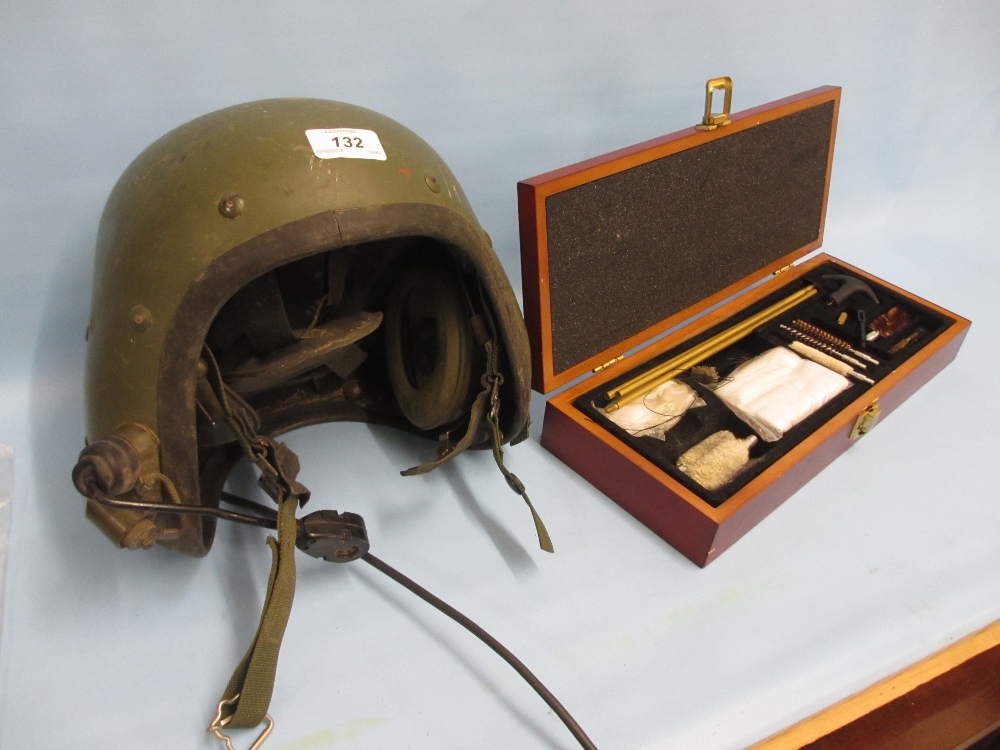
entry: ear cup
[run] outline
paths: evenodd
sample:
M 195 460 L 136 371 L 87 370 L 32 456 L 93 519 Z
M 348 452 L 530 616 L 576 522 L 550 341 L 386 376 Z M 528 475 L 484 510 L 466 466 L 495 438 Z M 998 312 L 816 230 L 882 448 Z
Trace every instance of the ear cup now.
M 423 430 L 434 429 L 453 422 L 461 416 L 466 405 L 470 388 L 475 345 L 468 311 L 458 280 L 452 274 L 437 270 L 414 268 L 401 273 L 390 292 L 384 322 L 387 367 L 391 386 L 404 416 L 416 427 Z

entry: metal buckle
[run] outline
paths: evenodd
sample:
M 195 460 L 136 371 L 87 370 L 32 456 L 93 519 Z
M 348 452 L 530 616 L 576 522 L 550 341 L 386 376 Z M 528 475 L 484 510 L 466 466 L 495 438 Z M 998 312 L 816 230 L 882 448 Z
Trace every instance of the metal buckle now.
M 232 720 L 232 716 L 225 718 L 221 717 L 224 709 L 231 708 L 239 701 L 240 693 L 230 699 L 224 699 L 219 702 L 215 717 L 206 731 L 215 735 L 220 741 L 224 742 L 227 750 L 235 750 L 230 737 L 219 731 Z M 266 727 L 254 742 L 247 750 L 258 750 L 273 730 L 274 720 L 269 714 L 265 714 Z

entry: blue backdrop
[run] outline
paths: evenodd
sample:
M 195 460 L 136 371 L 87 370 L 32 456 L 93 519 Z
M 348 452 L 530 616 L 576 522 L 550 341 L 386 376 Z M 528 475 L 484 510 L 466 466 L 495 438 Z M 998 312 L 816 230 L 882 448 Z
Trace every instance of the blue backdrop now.
M 216 748 L 204 731 L 229 672 L 254 631 L 267 574 L 267 551 L 255 530 L 226 529 L 205 561 L 114 550 L 87 521 L 68 477 L 83 437 L 82 373 L 95 232 L 104 201 L 125 166 L 156 137 L 196 116 L 237 102 L 280 96 L 324 97 L 360 104 L 396 118 L 429 141 L 456 173 L 519 290 L 515 182 L 527 177 L 693 124 L 701 115 L 705 79 L 732 76 L 736 111 L 827 83 L 844 86 L 824 250 L 975 321 L 957 362 L 711 567 L 699 571 L 532 441 L 508 453 L 511 466 L 528 485 L 559 549 L 551 558 L 534 549 L 530 519 L 483 455 L 422 478 L 402 479 L 396 472 L 426 456 L 403 436 L 358 425 L 313 427 L 292 437 L 318 505 L 358 511 L 368 518 L 374 551 L 486 625 L 540 674 L 603 748 L 735 748 L 745 746 L 1000 617 L 1000 513 L 994 488 L 1000 404 L 995 386 L 1000 260 L 996 250 L 1000 156 L 1000 4 L 986 0 L 903 2 L 439 2 L 89 2 L 2 0 L 0 15 L 0 440 L 16 447 L 16 487 L 0 646 L 0 748 Z M 502 663 L 455 626 L 372 572 L 304 561 L 272 708 L 278 723 L 268 748 L 571 748 L 574 743 L 544 706 Z

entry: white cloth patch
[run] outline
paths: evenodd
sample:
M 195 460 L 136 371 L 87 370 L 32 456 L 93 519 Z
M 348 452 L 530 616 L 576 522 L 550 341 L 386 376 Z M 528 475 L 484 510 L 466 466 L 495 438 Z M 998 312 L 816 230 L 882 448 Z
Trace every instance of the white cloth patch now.
M 713 391 L 730 409 L 768 442 L 777 441 L 789 430 L 851 385 L 847 378 L 816 363 L 802 358 L 787 348 L 776 347 L 738 366 L 724 384 Z
M 386 154 L 376 133 L 370 130 L 346 128 L 336 128 L 332 129 L 307 129 L 305 133 L 315 155 L 322 159 L 347 158 L 382 160 L 386 160 Z
M 665 433 L 677 423 L 687 410 L 696 404 L 697 394 L 690 386 L 675 380 L 671 380 L 654 388 L 642 398 L 626 404 L 617 410 L 605 414 L 611 421 L 634 436 L 649 436 L 661 440 L 665 439 Z

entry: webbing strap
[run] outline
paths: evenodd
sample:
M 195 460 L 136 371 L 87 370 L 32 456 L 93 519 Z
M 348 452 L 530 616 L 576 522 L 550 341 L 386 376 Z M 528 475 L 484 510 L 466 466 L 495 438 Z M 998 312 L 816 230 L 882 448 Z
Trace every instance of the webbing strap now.
M 267 541 L 272 553 L 272 563 L 265 601 L 258 629 L 253 642 L 235 670 L 221 700 L 235 708 L 229 716 L 223 715 L 222 725 L 234 728 L 249 728 L 257 726 L 264 720 L 273 690 L 280 646 L 290 614 L 294 596 L 296 576 L 295 561 L 296 519 L 297 498 L 285 495 L 279 500 L 277 538 L 268 536 Z
M 295 563 L 297 528 L 296 513 L 298 506 L 308 500 L 309 491 L 295 480 L 298 470 L 298 459 L 287 446 L 256 433 L 257 416 L 248 404 L 238 401 L 236 409 L 230 404 L 235 395 L 226 386 L 211 351 L 205 346 L 204 357 L 207 362 L 212 385 L 228 424 L 248 457 L 260 469 L 259 485 L 277 502 L 277 537 L 268 537 L 267 542 L 272 552 L 272 562 L 267 591 L 258 630 L 248 650 L 236 668 L 219 704 L 218 726 L 240 728 L 254 728 L 265 719 L 273 690 L 280 647 L 293 602 L 296 578 Z

